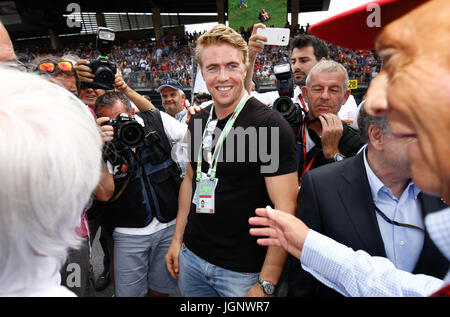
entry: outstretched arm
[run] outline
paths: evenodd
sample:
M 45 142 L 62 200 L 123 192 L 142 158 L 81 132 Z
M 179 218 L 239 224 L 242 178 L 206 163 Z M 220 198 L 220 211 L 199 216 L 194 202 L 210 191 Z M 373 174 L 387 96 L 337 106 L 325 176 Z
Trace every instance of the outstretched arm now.
M 265 208 L 260 208 L 256 209 L 256 213 L 257 217 L 253 217 L 249 219 L 249 224 L 256 226 L 264 226 L 264 228 L 250 228 L 250 234 L 256 236 L 263 236 L 268 238 L 261 238 L 257 240 L 257 243 L 264 246 L 280 246 L 282 247 L 296 258 L 300 260 L 301 251 L 309 229 L 302 221 L 291 214 L 281 211 L 272 209 L 269 205 Z
M 256 30 L 259 28 L 265 28 L 265 24 L 259 23 L 253 26 L 252 34 L 250 38 L 248 44 L 248 63 L 247 72 L 245 80 L 245 88 L 249 94 L 252 92 L 251 86 L 255 61 L 259 53 L 263 53 L 264 45 L 261 41 L 267 41 L 267 37 L 260 35 L 256 34 Z
M 302 262 L 302 267 L 321 282 L 346 296 L 428 296 L 438 289 L 443 285 L 443 281 L 432 276 L 421 274 L 413 274 L 397 269 L 387 258 L 371 256 L 362 250 L 355 251 L 335 241 L 308 228 L 298 219 L 284 212 L 267 208 L 256 209 L 257 216 L 249 219 L 250 225 L 265 226 L 264 228 L 250 228 L 250 234 L 257 236 L 267 236 L 257 240 L 258 244 L 266 246 L 281 246 Z

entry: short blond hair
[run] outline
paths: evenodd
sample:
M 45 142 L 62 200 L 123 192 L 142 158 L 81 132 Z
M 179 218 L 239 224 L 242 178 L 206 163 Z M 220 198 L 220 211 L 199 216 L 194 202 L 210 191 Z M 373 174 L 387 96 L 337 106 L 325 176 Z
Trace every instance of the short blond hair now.
M 242 58 L 243 62 L 247 67 L 248 59 L 248 47 L 246 42 L 241 35 L 231 28 L 226 26 L 222 24 L 219 24 L 212 27 L 211 29 L 201 36 L 200 36 L 196 42 L 195 58 L 197 63 L 202 67 L 202 55 L 204 48 L 210 45 L 231 44 L 229 45 L 236 47 L 242 54 Z

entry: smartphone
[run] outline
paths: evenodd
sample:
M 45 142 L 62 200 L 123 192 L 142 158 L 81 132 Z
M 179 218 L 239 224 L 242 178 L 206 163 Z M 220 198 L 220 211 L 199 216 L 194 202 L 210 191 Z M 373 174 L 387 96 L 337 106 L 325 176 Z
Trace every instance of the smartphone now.
M 286 28 L 258 28 L 256 33 L 267 37 L 267 41 L 263 44 L 268 45 L 287 46 L 289 44 L 290 34 L 290 29 Z

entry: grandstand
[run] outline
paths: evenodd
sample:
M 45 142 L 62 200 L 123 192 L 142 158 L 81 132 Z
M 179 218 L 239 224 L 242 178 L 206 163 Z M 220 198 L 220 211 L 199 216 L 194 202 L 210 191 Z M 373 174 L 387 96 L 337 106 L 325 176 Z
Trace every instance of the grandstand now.
M 98 2 L 81 0 L 47 1 L 16 0 L 12 1 L 0 2 L 0 16 L 12 38 L 18 58 L 27 64 L 40 55 L 58 55 L 74 54 L 84 59 L 93 59 L 98 56 L 95 50 L 95 36 L 98 26 L 111 27 L 116 33 L 116 41 L 111 54 L 122 71 L 124 78 L 130 86 L 142 94 L 150 95 L 155 104 L 159 104 L 159 96 L 154 90 L 164 78 L 177 78 L 185 88 L 186 93 L 189 99 L 194 88 L 196 69 L 192 52 L 198 33 L 186 33 L 184 26 L 188 24 L 211 22 L 226 23 L 228 15 L 228 0 L 179 2 L 174 0 L 156 1 L 118 1 Z M 347 67 L 350 79 L 358 80 L 358 88 L 351 93 L 360 101 L 372 77 L 376 76 L 381 61 L 374 51 L 354 51 L 329 44 L 330 57 Z M 256 62 L 254 72 L 261 91 L 275 90 L 275 79 L 272 73 L 272 65 L 278 61 L 289 60 L 289 50 L 285 48 L 267 46 Z M 299 0 L 295 1 L 287 0 L 286 16 L 292 12 L 292 21 L 284 26 L 291 28 L 291 36 L 307 32 L 306 26 L 298 24 L 298 12 L 305 12 L 327 10 L 330 1 Z M 242 27 L 238 30 L 247 40 L 251 31 Z

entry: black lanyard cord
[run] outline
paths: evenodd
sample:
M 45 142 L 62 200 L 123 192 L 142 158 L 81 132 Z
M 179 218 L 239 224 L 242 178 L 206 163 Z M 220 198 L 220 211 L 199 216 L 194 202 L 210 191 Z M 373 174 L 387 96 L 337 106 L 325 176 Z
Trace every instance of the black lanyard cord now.
M 409 224 L 403 223 L 398 222 L 390 219 L 374 204 L 374 207 L 375 209 L 382 218 L 387 222 L 394 225 L 398 226 L 411 228 L 419 230 L 423 232 L 425 232 L 426 231 L 422 228 L 421 227 Z

